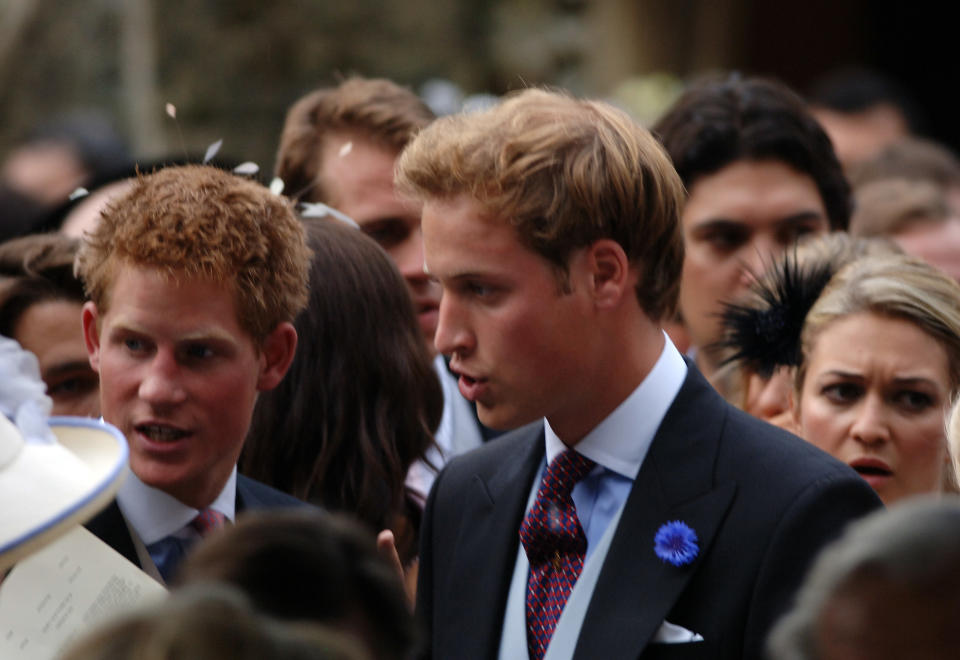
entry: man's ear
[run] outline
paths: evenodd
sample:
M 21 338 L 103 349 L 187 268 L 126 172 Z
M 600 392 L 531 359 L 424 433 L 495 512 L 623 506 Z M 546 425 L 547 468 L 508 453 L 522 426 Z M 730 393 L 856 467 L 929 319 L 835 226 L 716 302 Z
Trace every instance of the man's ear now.
M 633 296 L 636 283 L 636 276 L 622 247 L 615 241 L 608 239 L 599 239 L 588 247 L 585 256 L 591 279 L 589 284 L 592 296 L 599 307 L 617 306 L 625 295 Z
M 98 321 L 98 311 L 96 306 L 92 301 L 88 301 L 83 306 L 81 316 L 83 336 L 88 354 L 88 358 L 92 369 L 99 373 L 100 351 L 100 343 Z
M 296 330 L 290 322 L 282 322 L 266 337 L 261 346 L 261 371 L 257 385 L 258 390 L 263 391 L 270 390 L 279 385 L 289 368 L 294 357 L 298 339 Z

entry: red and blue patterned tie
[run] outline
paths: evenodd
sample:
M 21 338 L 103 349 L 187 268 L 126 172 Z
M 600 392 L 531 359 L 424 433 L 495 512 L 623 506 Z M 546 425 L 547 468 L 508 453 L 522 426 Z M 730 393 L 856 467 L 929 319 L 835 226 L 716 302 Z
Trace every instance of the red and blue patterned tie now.
M 209 532 L 223 527 L 226 521 L 226 516 L 222 513 L 211 508 L 207 508 L 200 511 L 196 517 L 191 521 L 190 525 L 198 532 L 201 537 L 206 536 Z
M 582 570 L 586 548 L 586 538 L 577 516 L 571 493 L 574 485 L 592 470 L 596 463 L 572 450 L 567 450 L 553 459 L 545 471 L 533 505 L 522 523 L 519 534 L 530 564 L 526 601 L 527 638 L 529 655 L 532 660 L 540 660 L 544 655 L 568 597 Z

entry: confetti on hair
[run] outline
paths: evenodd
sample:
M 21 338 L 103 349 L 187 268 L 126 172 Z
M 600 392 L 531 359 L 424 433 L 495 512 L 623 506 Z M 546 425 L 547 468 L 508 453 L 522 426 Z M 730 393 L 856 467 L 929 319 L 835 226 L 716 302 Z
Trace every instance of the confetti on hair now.
M 259 166 L 255 163 L 251 161 L 246 161 L 233 168 L 233 173 L 240 175 L 256 175 L 259 171 Z
M 89 191 L 85 188 L 81 186 L 82 187 L 78 187 L 71 192 L 68 198 L 69 201 L 73 201 L 89 195 Z
M 301 202 L 298 207 L 301 217 L 306 218 L 319 218 L 332 217 L 359 230 L 359 225 L 351 218 L 340 211 L 322 203 L 313 203 Z
M 204 155 L 203 164 L 207 164 L 214 158 L 221 148 L 223 143 L 223 139 L 219 139 L 213 143 L 209 145 Z
M 275 195 L 279 195 L 283 192 L 284 188 L 284 183 L 282 179 L 278 177 L 274 177 L 271 181 L 269 186 L 269 190 Z

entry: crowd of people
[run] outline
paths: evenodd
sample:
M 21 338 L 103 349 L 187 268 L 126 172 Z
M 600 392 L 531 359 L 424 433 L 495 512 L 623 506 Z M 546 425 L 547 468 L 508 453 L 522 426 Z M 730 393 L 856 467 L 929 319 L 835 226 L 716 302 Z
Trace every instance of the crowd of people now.
M 960 162 L 948 149 L 912 134 L 909 111 L 872 84 L 860 97 L 836 80 L 808 100 L 777 81 L 733 75 L 698 80 L 649 130 L 609 103 L 536 88 L 509 94 L 487 109 L 436 116 L 414 92 L 387 80 L 353 77 L 293 102 L 278 140 L 274 187 L 209 163 L 140 164 L 118 156 L 94 175 L 79 155 L 58 170 L 49 164 L 56 135 L 45 132 L 38 167 L 58 183 L 31 172 L 21 153 L 0 175 L 4 243 L 0 243 L 0 334 L 6 336 L 0 371 L 25 386 L 2 384 L 0 491 L 8 499 L 18 483 L 58 479 L 52 467 L 39 474 L 16 453 L 36 442 L 36 410 L 92 419 L 125 439 L 129 474 L 80 519 L 47 513 L 27 530 L 0 522 L 0 581 L 43 536 L 78 523 L 171 592 L 164 601 L 81 631 L 62 656 L 71 660 L 138 658 L 651 658 L 674 653 L 727 658 L 953 657 L 951 623 L 960 546 L 960 405 Z

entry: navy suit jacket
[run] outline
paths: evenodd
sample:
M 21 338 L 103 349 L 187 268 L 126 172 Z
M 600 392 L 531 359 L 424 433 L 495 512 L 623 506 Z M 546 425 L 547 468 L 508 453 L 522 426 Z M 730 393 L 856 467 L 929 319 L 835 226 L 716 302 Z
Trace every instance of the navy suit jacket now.
M 110 505 L 85 524 L 86 528 L 134 564 L 142 568 L 132 539 L 116 499 Z M 245 511 L 261 509 L 308 506 L 303 501 L 238 473 L 236 485 L 236 511 L 237 515 Z
M 771 624 L 788 608 L 810 562 L 823 545 L 838 535 L 848 522 L 882 506 L 876 495 L 854 471 L 801 439 L 744 414 L 724 401 L 691 364 L 686 380 L 658 430 L 631 491 L 587 609 L 574 654 L 574 658 L 759 658 Z M 430 646 L 425 655 L 440 658 L 496 658 L 505 608 L 519 542 L 518 531 L 532 485 L 545 452 L 542 427 L 515 431 L 450 462 L 435 481 L 423 519 L 417 608 Z M 693 563 L 679 568 L 662 562 L 654 553 L 654 538 L 660 526 L 672 520 L 682 520 L 697 532 L 700 550 Z M 704 642 L 668 645 L 650 642 L 664 619 L 702 635 Z

